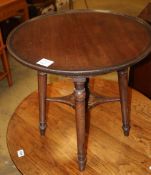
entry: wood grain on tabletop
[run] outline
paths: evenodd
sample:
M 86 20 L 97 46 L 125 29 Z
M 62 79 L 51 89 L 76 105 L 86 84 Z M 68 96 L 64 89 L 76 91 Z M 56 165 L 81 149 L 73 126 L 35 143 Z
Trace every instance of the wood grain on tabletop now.
M 85 171 L 82 173 L 79 172 L 77 162 L 76 134 L 74 110 L 67 105 L 56 103 L 49 103 L 47 106 L 47 119 L 48 125 L 45 137 L 40 137 L 38 126 L 38 99 L 37 92 L 34 92 L 25 99 L 23 101 L 16 110 L 9 124 L 7 137 L 8 147 L 12 158 L 16 166 L 23 174 L 34 175 L 50 174 L 51 175 L 75 175 L 79 174 L 90 175 L 94 174 L 99 175 L 149 175 L 151 172 L 149 168 L 151 161 L 151 132 L 150 128 L 151 124 L 151 101 L 136 91 L 129 89 L 132 94 L 131 117 L 131 129 L 129 137 L 124 137 L 121 127 L 121 115 L 119 102 L 117 102 L 100 105 L 92 109 L 89 114 L 90 118 L 90 125 L 87 143 L 87 163 Z M 60 96 L 70 94 L 73 90 L 73 83 L 69 80 L 64 80 L 48 85 L 48 96 Z M 93 86 L 93 90 L 98 93 L 112 95 L 110 96 L 118 95 L 118 87 L 116 82 L 109 81 L 96 78 Z M 25 156 L 21 158 L 17 158 L 17 151 L 24 148 Z

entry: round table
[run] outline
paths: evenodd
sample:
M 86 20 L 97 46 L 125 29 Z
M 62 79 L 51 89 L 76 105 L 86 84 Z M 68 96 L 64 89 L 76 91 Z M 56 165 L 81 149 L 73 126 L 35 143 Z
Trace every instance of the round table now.
M 104 11 L 82 10 L 75 11 L 65 12 L 52 15 L 44 15 L 28 21 L 16 28 L 9 36 L 7 42 L 7 46 L 10 53 L 20 62 L 25 65 L 38 71 L 38 82 L 40 131 L 41 135 L 45 135 L 46 125 L 46 101 L 55 102 L 53 101 L 64 103 L 69 105 L 75 109 L 76 123 L 79 170 L 84 170 L 86 162 L 85 127 L 85 115 L 87 110 L 101 103 L 117 101 L 121 102 L 123 128 L 125 136 L 128 136 L 130 128 L 129 119 L 128 96 L 128 87 L 127 83 L 128 75 L 128 67 L 142 60 L 151 50 L 151 29 L 149 25 L 143 21 L 137 18 L 119 14 L 112 13 Z M 94 76 L 103 74 L 117 70 L 118 74 L 120 97 L 108 97 L 90 93 L 88 85 L 88 78 Z M 65 97 L 53 98 L 49 98 L 46 91 L 47 83 L 47 74 L 50 73 L 71 77 L 75 87 L 74 93 Z

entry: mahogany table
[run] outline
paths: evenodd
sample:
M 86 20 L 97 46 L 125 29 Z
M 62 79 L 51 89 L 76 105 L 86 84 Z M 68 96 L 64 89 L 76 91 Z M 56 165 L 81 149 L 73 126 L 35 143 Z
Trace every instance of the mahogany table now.
M 128 137 L 130 128 L 129 119 L 128 96 L 128 67 L 142 60 L 151 50 L 151 29 L 149 25 L 143 21 L 137 18 L 103 11 L 79 10 L 50 15 L 50 14 L 33 19 L 26 22 L 15 29 L 8 38 L 7 42 L 8 50 L 18 61 L 27 66 L 38 71 L 39 112 L 40 128 L 41 135 L 44 135 L 46 128 L 46 101 L 54 102 L 59 102 L 67 104 L 71 106 L 75 109 L 78 156 L 79 170 L 84 170 L 86 162 L 85 133 L 85 118 L 86 110 L 91 108 L 101 103 L 116 101 L 120 101 L 121 105 L 123 126 L 124 134 Z M 100 96 L 96 94 L 91 94 L 89 90 L 87 78 L 111 72 L 116 70 L 118 74 L 120 97 L 110 97 Z M 48 73 L 67 76 L 73 79 L 75 89 L 73 94 L 64 97 L 56 98 L 49 98 L 46 93 L 47 81 L 47 75 Z M 45 62 L 43 66 L 38 64 L 42 59 L 46 59 L 46 61 L 53 61 L 53 63 L 47 67 Z

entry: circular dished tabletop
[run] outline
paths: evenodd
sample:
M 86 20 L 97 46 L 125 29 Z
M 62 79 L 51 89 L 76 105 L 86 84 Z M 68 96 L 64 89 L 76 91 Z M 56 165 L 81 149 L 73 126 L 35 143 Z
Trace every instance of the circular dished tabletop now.
M 7 42 L 7 46 L 10 53 L 21 63 L 34 69 L 50 73 L 72 76 L 77 76 L 81 75 L 86 76 L 101 74 L 122 69 L 138 62 L 144 58 L 151 50 L 151 28 L 146 22 L 138 18 L 99 10 L 74 10 L 72 11 L 59 13 L 52 15 L 49 14 L 32 19 L 18 26 L 9 36 Z M 37 64 L 43 58 L 49 61 L 53 61 L 53 64 L 46 66 Z
M 77 159 L 76 134 L 74 110 L 65 104 L 53 103 L 47 103 L 47 121 L 48 125 L 45 136 L 40 136 L 38 126 L 38 96 L 37 91 L 34 92 L 22 101 L 15 111 L 8 125 L 7 139 L 8 147 L 11 157 L 15 164 L 22 174 L 27 175 L 112 175 L 149 175 L 151 172 L 149 169 L 151 161 L 151 155 L 150 138 L 151 132 L 150 128 L 151 124 L 151 101 L 135 90 L 130 90 L 132 93 L 131 118 L 131 129 L 129 137 L 124 137 L 121 127 L 121 115 L 119 102 L 109 103 L 100 105 L 92 109 L 87 116 L 90 120 L 86 123 L 90 123 L 89 132 L 87 142 L 87 163 L 85 171 L 81 173 L 78 169 Z M 107 94 L 110 96 L 118 95 L 118 84 L 115 82 L 104 80 L 99 79 L 101 78 L 96 78 L 93 82 L 94 84 L 90 86 L 92 90 L 100 94 Z M 64 80 L 48 85 L 48 96 L 60 96 L 70 94 L 73 90 L 73 83 L 69 80 Z M 21 157 L 18 157 L 17 152 L 19 150 L 23 150 L 25 155 Z

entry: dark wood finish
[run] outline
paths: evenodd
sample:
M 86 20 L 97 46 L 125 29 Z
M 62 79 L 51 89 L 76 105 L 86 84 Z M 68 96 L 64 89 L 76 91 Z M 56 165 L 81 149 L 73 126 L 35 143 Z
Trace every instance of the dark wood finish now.
M 141 18 L 149 23 L 151 23 L 151 3 L 148 3 L 147 5 L 142 11 L 139 15 L 139 18 Z
M 46 127 L 46 101 L 55 101 L 55 99 L 48 98 L 46 94 L 46 73 L 52 73 L 72 77 L 75 84 L 75 93 L 68 96 L 56 99 L 56 101 L 68 104 L 75 108 L 76 120 L 79 169 L 83 171 L 85 167 L 86 160 L 85 141 L 85 115 L 87 108 L 93 107 L 101 103 L 115 101 L 119 101 L 119 98 L 113 97 L 96 96 L 91 94 L 88 87 L 86 87 L 86 78 L 95 75 L 107 73 L 113 71 L 118 71 L 120 92 L 120 97 L 123 120 L 123 124 L 124 134 L 128 136 L 130 127 L 129 124 L 128 111 L 127 70 L 129 66 L 138 62 L 144 58 L 151 50 L 151 29 L 149 25 L 140 19 L 117 14 L 99 11 L 83 10 L 85 11 L 78 10 L 80 11 L 72 11 L 58 14 L 42 16 L 27 22 L 15 29 L 9 37 L 7 41 L 7 45 L 10 52 L 18 61 L 30 67 L 39 71 L 38 77 L 39 83 L 40 117 L 40 124 L 41 132 L 43 135 Z M 36 64 L 41 58 L 45 58 L 49 60 L 53 60 L 55 62 L 51 66 L 47 67 Z
M 118 71 L 118 80 L 119 84 L 120 98 L 121 96 L 120 100 L 121 104 L 122 118 L 123 126 L 122 126 L 124 133 L 125 136 L 128 136 L 129 134 L 130 127 L 129 118 L 128 101 L 128 69 L 126 69 Z
M 53 102 L 59 102 L 64 103 L 75 108 L 76 123 L 77 139 L 78 160 L 79 166 L 79 170 L 82 171 L 85 169 L 86 161 L 86 128 L 85 124 L 86 120 L 85 114 L 86 116 L 86 110 L 100 104 L 108 102 L 119 101 L 119 98 L 115 97 L 109 97 L 97 95 L 95 93 L 91 93 L 88 87 L 90 81 L 86 81 L 86 78 L 80 77 L 73 78 L 74 83 L 75 85 L 75 89 L 74 93 L 71 94 L 66 96 L 60 97 L 52 97 L 54 98 L 47 97 L 47 74 L 39 71 L 38 74 L 38 81 L 39 103 L 39 113 L 40 121 L 39 119 L 40 127 L 40 131 L 41 135 L 45 135 L 46 125 L 46 101 Z M 124 133 L 127 137 L 129 135 L 129 131 L 130 127 L 129 128 L 128 113 L 128 104 L 127 97 L 128 91 L 127 93 L 128 84 L 127 80 L 128 74 L 128 70 L 126 69 L 127 70 L 122 70 L 118 72 L 119 78 L 121 105 L 123 120 L 123 127 Z
M 151 132 L 150 128 L 151 124 L 151 101 L 137 91 L 129 89 L 132 91 L 132 103 L 131 112 L 132 116 L 131 121 L 131 133 L 128 138 L 123 136 L 122 132 L 118 132 L 121 128 L 121 120 L 120 103 L 107 103 L 92 109 L 89 113 L 91 120 L 88 143 L 87 158 L 87 166 L 84 172 L 80 173 L 78 170 L 76 154 L 76 145 L 75 114 L 73 109 L 66 105 L 58 103 L 49 103 L 47 121 L 48 125 L 45 137 L 40 137 L 38 130 L 38 95 L 37 91 L 31 94 L 24 100 L 21 103 L 15 111 L 8 125 L 7 139 L 7 143 L 11 157 L 17 167 L 23 174 L 34 175 L 41 175 L 45 174 L 52 175 L 82 175 L 80 174 L 89 175 L 135 175 L 149 175 L 150 173 L 149 167 L 151 158 L 150 139 Z M 71 80 L 62 80 L 48 86 L 47 96 L 54 97 L 65 96 L 73 92 L 74 86 Z M 95 93 L 104 95 L 108 94 L 110 96 L 119 95 L 118 84 L 115 82 L 104 80 L 97 78 L 92 86 Z M 20 158 L 17 157 L 17 151 L 24 148 L 25 156 Z
M 150 51 L 151 41 L 151 34 L 149 25 L 134 17 L 129 17 L 115 14 L 96 11 L 85 10 L 73 11 L 51 15 L 45 15 L 29 21 L 20 26 L 13 31 L 8 39 L 7 43 L 9 51 L 18 61 L 32 68 L 50 73 L 72 76 L 85 76 L 101 74 L 113 71 L 119 70 L 130 65 L 138 62 L 144 58 Z M 41 66 L 35 63 L 42 58 L 45 58 L 49 60 L 53 60 L 54 64 L 48 67 Z
M 140 62 L 140 63 L 136 65 L 131 67 L 130 69 L 129 78 L 129 85 L 133 88 L 134 88 L 139 91 L 145 95 L 149 98 L 151 99 L 151 77 L 150 79 L 151 71 L 151 55 L 150 55 L 145 58 L 146 59 Z
M 47 88 L 47 74 L 42 72 L 38 72 L 38 84 L 39 100 L 39 126 L 41 135 L 44 135 L 45 134 L 46 126 L 46 96 L 47 90 L 46 92 Z
M 151 77 L 150 79 L 151 71 L 151 55 L 148 55 L 144 60 L 137 64 L 131 67 L 129 75 L 129 85 L 142 93 L 148 97 L 151 98 Z M 150 25 L 151 21 L 151 3 L 149 3 L 145 8 L 139 15 L 139 18 L 141 18 L 148 22 Z M 143 43 L 142 44 L 143 46 Z
M 86 154 L 85 139 L 86 135 L 85 134 L 85 114 L 86 104 L 85 106 L 86 95 L 85 88 L 86 78 L 76 78 L 74 79 L 75 89 L 75 110 L 76 122 L 77 140 L 78 157 L 79 167 L 80 171 L 83 171 L 85 169 L 86 159 Z

